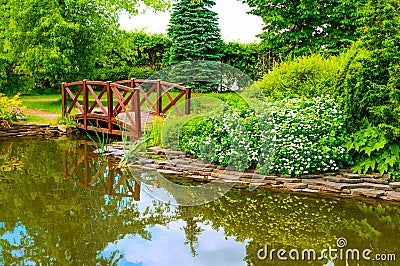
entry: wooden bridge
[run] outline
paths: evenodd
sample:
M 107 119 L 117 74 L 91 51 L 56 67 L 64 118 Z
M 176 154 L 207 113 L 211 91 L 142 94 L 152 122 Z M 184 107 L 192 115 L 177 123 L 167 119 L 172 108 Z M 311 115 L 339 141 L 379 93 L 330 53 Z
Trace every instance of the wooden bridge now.
M 62 112 L 63 116 L 72 115 L 78 122 L 78 128 L 85 130 L 99 131 L 113 135 L 122 135 L 124 131 L 133 136 L 138 137 L 143 133 L 143 123 L 151 123 L 155 115 L 160 116 L 165 116 L 173 112 L 179 116 L 190 113 L 191 88 L 159 80 L 130 79 L 115 82 L 91 81 L 86 80 L 67 83 L 62 83 Z M 181 110 L 178 101 L 185 96 L 184 110 Z M 174 97 L 172 96 L 173 92 L 178 94 Z

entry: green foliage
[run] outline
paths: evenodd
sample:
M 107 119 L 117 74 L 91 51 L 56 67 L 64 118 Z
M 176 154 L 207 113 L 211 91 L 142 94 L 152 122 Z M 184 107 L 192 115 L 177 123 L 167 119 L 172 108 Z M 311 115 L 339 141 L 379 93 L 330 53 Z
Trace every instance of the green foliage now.
M 66 116 L 61 116 L 57 119 L 57 123 L 59 124 L 66 125 L 68 128 L 73 129 L 77 129 L 78 122 L 74 119 L 74 117 L 68 115 Z
M 217 60 L 221 58 L 221 49 L 222 43 L 220 31 L 218 27 L 218 21 L 217 13 L 216 13 L 210 9 L 216 4 L 214 0 L 193 1 L 191 0 L 181 0 L 173 5 L 169 26 L 167 30 L 168 34 L 172 41 L 170 56 L 170 63 L 173 64 L 184 61 L 201 60 Z
M 155 116 L 153 120 L 152 120 L 150 124 L 146 124 L 144 130 L 144 135 L 143 137 L 148 140 L 147 143 L 151 146 L 161 146 L 162 141 L 161 137 L 161 133 L 164 122 L 164 118 L 159 116 Z
M 39 0 L 18 1 L 13 0 L 0 2 L 0 11 L 2 15 L 2 21 L 0 28 L 0 77 L 4 80 L 0 81 L 0 92 L 11 93 L 18 91 L 26 91 L 33 88 L 59 87 L 61 82 L 66 81 L 88 79 L 96 75 L 93 71 L 98 58 L 101 58 L 107 44 L 113 42 L 118 28 L 118 15 L 122 9 L 135 13 L 137 7 L 142 3 L 148 4 L 158 9 L 169 5 L 168 1 L 139 0 L 131 1 L 123 1 L 85 0 L 81 1 L 69 0 L 61 1 Z
M 221 59 L 222 55 L 222 43 L 220 31 L 218 27 L 218 15 L 210 9 L 216 4 L 214 0 L 193 1 L 191 0 L 181 0 L 173 5 L 172 11 L 169 24 L 167 31 L 168 35 L 172 41 L 169 57 L 169 61 L 171 65 L 187 62 L 191 66 L 179 65 L 179 69 L 173 69 L 175 73 L 171 73 L 177 80 L 187 80 L 190 82 L 184 82 L 185 86 L 189 86 L 198 91 L 203 92 L 217 89 L 216 82 L 208 77 L 221 76 L 220 69 L 217 65 L 212 66 L 208 61 L 216 61 Z M 192 61 L 196 61 L 196 64 L 191 64 Z M 204 65 L 201 61 L 205 60 Z
M 207 161 L 214 162 L 225 166 L 232 165 L 240 171 L 255 166 L 260 173 L 275 173 L 297 175 L 310 173 L 335 171 L 346 165 L 349 158 L 342 144 L 347 140 L 343 115 L 334 100 L 327 97 L 323 97 L 310 100 L 293 99 L 277 101 L 273 103 L 265 103 L 256 111 L 245 105 L 236 104 L 235 108 L 228 106 L 223 106 L 201 116 L 193 115 L 184 119 L 166 121 L 164 130 L 163 143 L 175 149 L 179 148 L 183 151 Z
M 256 79 L 266 72 L 269 67 L 269 64 L 271 60 L 262 45 L 255 43 L 247 44 L 243 44 L 236 42 L 231 42 L 229 43 L 224 43 L 223 48 L 223 56 L 221 60 L 225 64 L 229 65 L 238 69 L 249 76 L 250 78 L 254 80 Z
M 358 39 L 359 34 L 356 30 L 360 23 L 357 21 L 358 11 L 364 4 L 363 0 L 359 1 L 337 0 L 332 1 L 328 0 L 316 1 L 309 0 L 305 1 L 287 1 L 273 0 L 269 1 L 251 0 L 244 0 L 252 9 L 250 13 L 256 15 L 261 16 L 265 24 L 263 32 L 260 36 L 263 40 L 266 46 L 275 56 L 284 57 L 289 54 L 297 55 L 305 55 L 322 51 L 326 51 L 330 53 L 337 53 L 342 49 L 348 46 L 354 41 Z
M 162 34 L 149 34 L 142 31 L 127 32 L 120 30 L 115 33 L 112 40 L 106 43 L 103 47 L 103 53 L 96 58 L 96 67 L 93 79 L 98 80 L 109 80 L 114 81 L 132 78 L 149 78 L 157 71 L 165 66 L 169 62 L 167 57 L 171 42 L 167 36 Z
M 286 61 L 274 65 L 269 73 L 265 75 L 255 83 L 264 93 L 267 97 L 271 97 L 277 99 L 288 97 L 301 97 L 310 98 L 317 97 L 323 94 L 333 94 L 332 90 L 335 86 L 338 73 L 341 70 L 346 58 L 345 56 L 337 56 L 325 57 L 319 54 L 314 54 L 312 55 L 299 57 Z
M 400 16 L 398 12 L 400 5 L 398 1 L 387 0 L 383 1 L 370 1 L 363 10 L 363 36 L 360 41 L 349 50 L 348 60 L 345 67 L 341 73 L 337 86 L 337 90 L 342 101 L 342 107 L 346 116 L 348 131 L 353 134 L 353 143 L 349 144 L 349 148 L 355 150 L 355 170 L 359 172 L 373 171 L 377 170 L 383 173 L 389 173 L 394 177 L 399 176 L 399 164 L 398 145 L 400 138 L 400 34 Z
M 258 120 L 259 135 L 257 139 L 259 140 L 259 171 L 263 173 L 281 173 L 295 175 L 311 173 L 336 171 L 341 167 L 345 166 L 349 157 L 342 146 L 346 140 L 346 131 L 344 125 L 344 117 L 334 99 L 326 97 L 318 97 L 310 100 L 302 99 L 286 99 L 272 103 L 265 104 L 263 110 L 268 110 L 267 113 L 261 114 Z
M 9 127 L 9 123 L 13 121 L 16 121 L 24 118 L 24 114 L 23 111 L 20 106 L 22 101 L 18 99 L 19 95 L 17 95 L 11 98 L 9 98 L 0 93 L 0 128 L 3 127 Z
M 353 168 L 353 170 L 359 173 L 366 173 L 370 171 L 379 171 L 382 176 L 386 172 L 395 178 L 399 178 L 400 168 L 400 147 L 399 143 L 393 143 L 386 135 L 384 129 L 378 127 L 370 126 L 353 134 L 351 141 L 347 142 L 345 146 L 349 151 L 353 151 L 356 164 Z
M 129 76 L 127 76 L 131 78 L 142 79 L 148 79 L 156 73 L 155 70 L 154 70 L 149 67 L 143 66 L 145 67 L 134 67 L 130 69 Z

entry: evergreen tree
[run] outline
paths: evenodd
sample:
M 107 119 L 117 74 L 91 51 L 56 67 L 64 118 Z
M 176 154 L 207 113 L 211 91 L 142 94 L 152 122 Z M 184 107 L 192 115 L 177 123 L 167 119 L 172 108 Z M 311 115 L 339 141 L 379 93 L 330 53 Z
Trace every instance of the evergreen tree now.
M 200 1 L 190 0 L 180 0 L 172 6 L 173 7 L 169 25 L 167 32 L 172 41 L 172 44 L 170 56 L 170 63 L 173 64 L 184 61 L 201 60 L 218 60 L 222 57 L 221 50 L 222 43 L 220 30 L 218 26 L 218 15 L 210 9 L 215 5 L 215 0 L 204 0 Z

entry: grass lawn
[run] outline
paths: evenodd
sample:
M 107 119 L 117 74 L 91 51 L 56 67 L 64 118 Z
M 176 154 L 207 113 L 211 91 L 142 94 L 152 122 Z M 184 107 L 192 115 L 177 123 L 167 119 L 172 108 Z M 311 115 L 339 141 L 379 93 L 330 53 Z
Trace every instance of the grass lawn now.
M 54 113 L 61 115 L 62 113 L 62 109 L 61 102 L 62 104 L 61 95 L 59 94 L 56 94 L 52 95 L 45 95 L 23 96 L 19 96 L 22 101 L 22 106 L 32 109 Z

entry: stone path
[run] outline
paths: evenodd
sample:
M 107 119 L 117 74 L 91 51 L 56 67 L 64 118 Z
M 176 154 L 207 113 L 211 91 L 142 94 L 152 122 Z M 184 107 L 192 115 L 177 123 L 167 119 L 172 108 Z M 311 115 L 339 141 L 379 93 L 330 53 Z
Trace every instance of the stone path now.
M 153 155 L 168 159 L 162 160 L 142 159 L 134 166 L 146 170 L 153 170 L 163 174 L 181 175 L 195 179 L 213 182 L 234 182 L 238 185 L 258 187 L 267 187 L 278 188 L 297 192 L 316 193 L 334 193 L 342 195 L 355 196 L 362 196 L 372 198 L 377 198 L 387 200 L 400 201 L 400 182 L 390 182 L 388 176 L 354 174 L 346 170 L 340 170 L 336 173 L 329 173 L 313 175 L 303 175 L 299 177 L 292 177 L 285 175 L 264 175 L 249 171 L 240 172 L 211 163 L 206 163 L 200 160 L 188 157 L 185 153 L 177 151 L 167 150 L 155 147 L 150 149 Z M 123 157 L 120 153 L 118 156 Z

